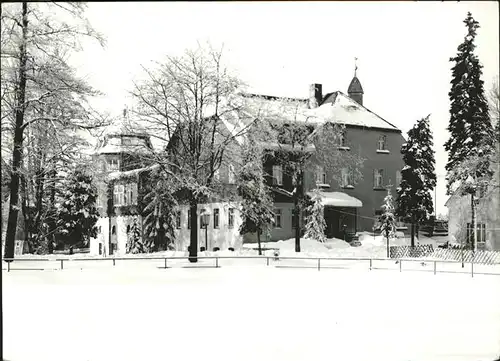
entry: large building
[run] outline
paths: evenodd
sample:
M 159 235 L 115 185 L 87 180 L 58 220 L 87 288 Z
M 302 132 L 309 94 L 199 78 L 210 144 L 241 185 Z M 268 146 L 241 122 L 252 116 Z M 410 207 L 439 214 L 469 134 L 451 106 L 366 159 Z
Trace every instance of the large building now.
M 368 109 L 363 104 L 363 88 L 355 73 L 346 95 L 340 91 L 323 94 L 321 84 L 311 84 L 309 99 L 291 99 L 277 97 L 247 94 L 245 98 L 278 111 L 278 121 L 285 123 L 295 121 L 318 123 L 333 122 L 345 125 L 345 130 L 340 138 L 332 142 L 331 146 L 343 152 L 356 154 L 363 158 L 362 179 L 355 184 L 348 169 L 329 169 L 317 163 L 313 171 L 305 172 L 303 182 L 305 193 L 320 186 L 324 205 L 328 236 L 340 237 L 344 231 L 372 231 L 390 184 L 394 196 L 403 164 L 400 149 L 405 140 L 399 129 Z M 137 206 L 141 185 L 141 172 L 150 165 L 138 161 L 137 150 L 150 151 L 151 145 L 147 136 L 123 131 L 109 133 L 94 156 L 96 161 L 101 162 L 103 175 L 99 193 L 99 205 L 101 212 L 98 237 L 91 242 L 91 254 L 125 254 L 128 233 L 134 220 L 142 221 Z M 252 235 L 239 236 L 240 215 L 238 198 L 222 196 L 198 207 L 198 214 L 208 223 L 206 228 L 198 227 L 198 246 L 210 249 L 217 248 L 239 247 L 242 242 L 255 239 Z M 293 202 L 285 193 L 293 188 L 291 181 L 280 166 L 268 158 L 263 165 L 269 184 L 274 190 L 275 221 L 269 240 L 289 239 L 295 235 L 293 220 Z M 176 218 L 176 249 L 185 251 L 189 245 L 190 225 L 188 206 L 179 208 Z M 229 164 L 227 169 L 221 169 L 219 179 L 227 189 L 234 189 L 236 167 Z M 288 115 L 282 106 L 290 102 L 295 110 Z M 227 130 L 233 132 L 239 126 L 232 124 Z M 237 147 L 242 142 L 239 138 L 233 146 Z M 286 192 L 278 192 L 276 188 L 281 188 Z

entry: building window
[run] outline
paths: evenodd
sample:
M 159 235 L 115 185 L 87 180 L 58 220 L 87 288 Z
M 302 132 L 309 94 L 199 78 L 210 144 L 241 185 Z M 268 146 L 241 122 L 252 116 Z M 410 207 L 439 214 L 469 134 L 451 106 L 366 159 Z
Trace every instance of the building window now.
M 188 209 L 187 216 L 187 229 L 191 229 L 191 213 L 190 209 Z
M 130 232 L 130 225 L 127 225 L 126 233 L 129 234 Z
M 112 229 L 112 233 L 111 231 L 112 235 L 114 235 L 116 234 L 116 226 L 113 226 Z
M 324 167 L 320 166 L 317 166 L 316 173 L 316 184 L 326 184 L 327 182 L 327 176 L 325 172 Z
M 127 205 L 133 205 L 137 204 L 137 184 L 135 183 L 130 183 L 125 185 L 124 192 L 124 204 Z
M 476 223 L 477 227 L 476 229 L 477 233 L 476 237 L 477 241 L 478 244 L 485 243 L 486 239 L 486 229 L 485 224 L 481 223 Z M 467 223 L 467 236 L 466 234 L 467 243 L 472 244 L 473 240 L 473 226 L 471 223 Z
M 213 219 L 214 225 L 214 229 L 218 229 L 219 227 L 219 209 L 217 208 L 214 209 Z
M 119 170 L 119 160 L 116 158 L 112 158 L 108 160 L 108 170 L 112 171 L 116 171 Z
M 277 228 L 282 228 L 282 210 L 280 209 L 275 209 L 274 216 L 274 227 Z
M 235 174 L 234 167 L 231 163 L 228 167 L 228 183 L 230 184 L 234 184 L 235 182 Z
M 178 229 L 182 228 L 181 227 L 181 211 L 177 211 L 176 214 L 175 222 L 177 230 Z
M 96 202 L 96 207 L 99 208 L 103 208 L 103 203 L 104 205 L 103 199 L 103 195 L 101 191 L 99 189 Z
M 347 187 L 351 188 L 355 187 L 353 185 L 352 172 L 347 168 L 342 168 L 341 173 L 342 171 L 342 187 L 347 188 Z
M 229 228 L 233 228 L 234 226 L 234 208 L 229 208 L 228 217 L 228 226 Z
M 337 144 L 335 144 L 339 147 L 346 147 L 347 142 L 346 139 L 346 132 L 344 131 L 342 131 L 339 135 L 337 139 Z
M 283 185 L 283 175 L 282 166 L 279 165 L 275 165 L 272 167 L 273 185 L 279 185 L 279 186 Z
M 383 150 L 383 151 L 387 150 L 386 147 L 386 135 L 381 135 L 379 138 L 377 145 L 377 150 Z
M 401 173 L 402 172 L 398 170 L 397 172 L 396 170 L 396 187 L 399 187 L 401 183 L 402 178 Z
M 115 206 L 125 205 L 124 204 L 124 185 L 115 184 L 114 186 L 113 195 L 113 202 Z
M 383 169 L 375 169 L 374 172 L 374 188 L 383 188 Z

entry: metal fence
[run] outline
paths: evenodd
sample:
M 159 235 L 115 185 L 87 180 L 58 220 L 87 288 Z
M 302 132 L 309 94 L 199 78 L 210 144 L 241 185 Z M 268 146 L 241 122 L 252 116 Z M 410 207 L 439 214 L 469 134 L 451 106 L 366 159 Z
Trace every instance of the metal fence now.
M 361 258 L 355 257 L 343 258 L 321 257 L 292 257 L 270 256 L 201 256 L 197 257 L 200 262 L 193 263 L 189 262 L 189 257 L 185 256 L 181 257 L 155 256 L 151 257 L 120 257 L 98 258 L 26 258 L 4 259 L 8 272 L 15 270 L 33 270 L 35 269 L 17 268 L 17 264 L 28 262 L 42 263 L 57 262 L 59 270 L 64 270 L 65 266 L 77 262 L 91 262 L 107 263 L 116 266 L 118 262 L 123 263 L 134 261 L 161 261 L 161 268 L 167 269 L 177 266 L 184 266 L 174 261 L 187 261 L 190 267 L 201 268 L 220 268 L 222 263 L 229 260 L 237 260 L 237 265 L 242 264 L 243 260 L 257 259 L 262 261 L 262 265 L 284 268 L 314 268 L 318 270 L 325 269 L 347 269 L 358 268 L 372 270 L 424 271 L 436 273 L 469 273 L 473 278 L 475 274 L 495 275 L 500 276 L 500 263 L 486 265 L 476 263 L 473 259 L 467 263 L 454 260 L 416 259 L 372 258 Z M 227 263 L 223 266 L 235 266 Z M 298 265 L 295 261 L 301 261 Z M 45 270 L 50 268 L 41 268 Z M 452 269 L 449 267 L 457 267 Z

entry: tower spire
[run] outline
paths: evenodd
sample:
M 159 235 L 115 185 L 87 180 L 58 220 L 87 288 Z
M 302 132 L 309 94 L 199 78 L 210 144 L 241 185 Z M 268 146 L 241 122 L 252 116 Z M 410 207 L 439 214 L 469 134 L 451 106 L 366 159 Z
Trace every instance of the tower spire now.
M 358 58 L 356 57 L 354 57 L 355 70 L 354 71 L 354 77 L 358 76 L 357 75 L 357 68 L 358 70 L 357 62 Z

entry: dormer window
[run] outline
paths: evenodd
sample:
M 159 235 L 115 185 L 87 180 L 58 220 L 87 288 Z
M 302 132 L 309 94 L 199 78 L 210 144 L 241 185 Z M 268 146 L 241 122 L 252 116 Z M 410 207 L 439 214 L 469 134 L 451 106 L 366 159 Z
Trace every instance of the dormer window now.
M 111 171 L 118 171 L 119 169 L 119 159 L 117 158 L 110 158 L 112 159 L 108 159 L 108 170 Z
M 389 153 L 388 149 L 387 148 L 387 139 L 386 135 L 381 135 L 378 140 L 377 145 L 377 153 Z
M 281 166 L 279 165 L 274 165 L 272 168 L 272 173 L 273 185 L 277 185 L 279 186 L 283 185 L 283 171 Z
M 315 173 L 316 179 L 316 184 L 319 185 L 317 184 L 325 185 L 327 182 L 327 176 L 323 166 L 317 166 L 316 171 L 316 175 Z

